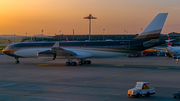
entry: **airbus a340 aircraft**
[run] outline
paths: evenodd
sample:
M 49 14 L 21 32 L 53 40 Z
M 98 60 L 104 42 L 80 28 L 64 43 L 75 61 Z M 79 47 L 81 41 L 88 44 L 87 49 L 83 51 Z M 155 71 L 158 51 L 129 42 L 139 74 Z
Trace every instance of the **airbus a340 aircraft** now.
M 10 56 L 15 57 L 16 61 L 16 63 L 19 63 L 19 58 L 37 58 L 41 61 L 49 61 L 57 59 L 68 59 L 68 63 L 67 61 L 66 64 L 67 66 L 71 65 L 73 66 L 77 65 L 77 63 L 72 61 L 73 59 L 77 59 L 79 63 L 79 65 L 87 64 L 91 64 L 91 60 L 85 60 L 88 58 L 94 58 L 113 57 L 117 57 L 126 55 L 130 53 L 134 53 L 151 47 L 155 46 L 159 44 L 159 36 L 163 27 L 165 21 L 167 17 L 168 13 L 159 13 L 152 21 L 142 32 L 141 34 L 136 37 L 132 40 L 108 41 L 78 41 L 70 42 L 72 41 L 66 42 L 29 42 L 17 43 L 13 43 L 7 46 L 2 52 Z

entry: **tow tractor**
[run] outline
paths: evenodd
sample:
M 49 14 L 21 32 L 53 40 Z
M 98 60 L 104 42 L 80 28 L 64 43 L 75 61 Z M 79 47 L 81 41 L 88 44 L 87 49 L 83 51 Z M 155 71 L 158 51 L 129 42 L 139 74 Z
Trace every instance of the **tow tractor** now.
M 155 94 L 155 88 L 154 87 L 150 87 L 149 84 L 151 83 L 147 82 L 136 82 L 136 84 L 135 88 L 130 89 L 128 90 L 128 94 L 127 95 L 131 97 L 137 97 L 138 98 L 142 96 L 151 97 L 149 96 Z

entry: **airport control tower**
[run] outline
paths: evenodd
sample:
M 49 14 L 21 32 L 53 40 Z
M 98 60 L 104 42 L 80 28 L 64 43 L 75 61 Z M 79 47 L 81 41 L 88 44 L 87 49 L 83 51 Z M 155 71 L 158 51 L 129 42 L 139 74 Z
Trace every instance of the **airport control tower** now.
M 89 41 L 90 41 L 91 29 L 91 19 L 98 19 L 95 17 L 93 17 L 90 13 L 89 16 L 83 18 L 85 19 L 89 19 Z

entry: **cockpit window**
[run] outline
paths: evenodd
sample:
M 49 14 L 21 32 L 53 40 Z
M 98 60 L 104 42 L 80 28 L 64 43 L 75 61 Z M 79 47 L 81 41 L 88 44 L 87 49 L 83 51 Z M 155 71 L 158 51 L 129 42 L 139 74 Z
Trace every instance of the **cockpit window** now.
M 14 49 L 14 45 L 13 44 L 11 44 L 9 45 L 4 49 Z

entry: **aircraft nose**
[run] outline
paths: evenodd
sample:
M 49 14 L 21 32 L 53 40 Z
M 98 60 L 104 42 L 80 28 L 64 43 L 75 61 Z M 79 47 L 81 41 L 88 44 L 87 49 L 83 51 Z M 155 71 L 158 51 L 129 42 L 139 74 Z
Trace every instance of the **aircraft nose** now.
M 10 54 L 10 50 L 2 50 L 2 53 L 6 54 Z

